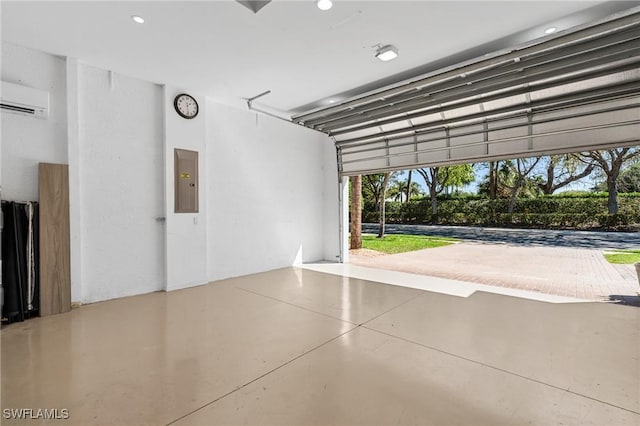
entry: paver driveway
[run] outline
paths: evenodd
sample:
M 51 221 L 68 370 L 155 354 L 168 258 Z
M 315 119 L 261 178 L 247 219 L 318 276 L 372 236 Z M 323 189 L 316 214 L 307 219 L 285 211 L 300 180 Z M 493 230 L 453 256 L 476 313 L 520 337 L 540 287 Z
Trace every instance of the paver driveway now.
M 450 246 L 405 253 L 372 257 L 354 254 L 350 255 L 350 263 L 363 266 L 487 284 L 592 300 L 621 301 L 626 304 L 640 304 L 637 294 L 640 289 L 633 265 L 611 265 L 602 256 L 603 248 L 630 248 L 640 246 L 640 235 L 630 234 L 618 234 L 615 240 L 603 238 L 603 234 L 591 233 L 598 249 L 582 248 L 585 244 L 579 244 L 570 248 L 566 242 L 579 237 L 579 233 L 556 233 L 554 240 L 564 242 L 555 246 L 548 242 L 544 244 L 524 243 L 528 230 L 518 230 L 513 242 L 504 237 L 510 231 L 499 233 L 500 241 L 467 240 Z M 490 230 L 476 231 L 483 228 L 462 228 L 468 235 L 491 234 Z M 530 239 L 534 241 L 543 240 L 541 231 L 536 231 Z M 442 235 L 461 237 L 446 227 Z M 403 227 L 395 224 L 391 230 L 399 234 Z M 421 229 L 412 228 L 413 234 Z M 433 232 L 423 232 L 432 235 L 439 235 Z M 364 225 L 363 231 L 370 230 Z

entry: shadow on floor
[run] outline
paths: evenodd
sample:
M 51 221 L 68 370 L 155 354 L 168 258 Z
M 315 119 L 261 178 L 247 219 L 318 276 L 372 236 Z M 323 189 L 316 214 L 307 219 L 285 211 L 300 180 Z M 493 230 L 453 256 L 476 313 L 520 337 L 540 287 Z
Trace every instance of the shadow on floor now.
M 640 307 L 640 296 L 618 295 L 609 295 L 609 301 L 615 304 L 633 306 Z

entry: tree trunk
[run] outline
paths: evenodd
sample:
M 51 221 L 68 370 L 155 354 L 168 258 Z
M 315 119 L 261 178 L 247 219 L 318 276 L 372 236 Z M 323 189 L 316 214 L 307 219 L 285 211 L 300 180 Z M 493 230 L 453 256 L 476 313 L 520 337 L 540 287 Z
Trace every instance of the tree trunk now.
M 618 202 L 617 198 L 618 194 L 617 183 L 624 159 L 623 161 L 624 152 L 616 158 L 612 162 L 611 167 L 607 175 L 608 203 L 608 210 L 609 214 L 618 214 Z
M 430 199 L 431 205 L 432 215 L 436 215 L 437 213 L 437 193 L 434 188 L 430 188 Z
M 406 198 L 405 202 L 409 202 L 410 200 L 411 193 L 412 177 L 412 170 L 409 170 L 408 175 L 407 185 L 406 194 Z
M 497 167 L 498 163 L 493 161 L 489 163 L 489 198 L 493 200 L 496 199 L 497 193 Z
M 613 174 L 607 176 L 608 202 L 608 214 L 618 214 L 617 187 L 616 183 L 617 179 L 617 176 L 613 176 Z
M 385 202 L 381 200 L 380 204 L 379 225 L 379 231 L 377 237 L 380 238 L 384 238 L 385 232 Z
M 436 191 L 430 188 L 430 202 L 432 215 L 431 216 L 431 223 L 435 225 L 438 221 L 437 216 L 438 207 L 437 202 L 437 195 Z
M 518 179 L 515 185 L 512 189 L 512 191 L 510 199 L 508 206 L 508 214 L 512 214 L 514 210 L 517 196 L 519 189 L 522 184 L 522 179 Z
M 381 190 L 380 201 L 379 229 L 378 238 L 384 238 L 385 232 L 385 223 L 386 219 L 385 215 L 386 203 L 386 192 L 391 173 L 385 173 L 385 174 Z
M 555 168 L 555 162 L 553 158 L 552 158 L 547 169 L 547 180 L 541 188 L 544 194 L 549 195 L 553 194 L 554 190 Z
M 350 227 L 350 249 L 358 249 L 362 248 L 361 220 L 362 216 L 362 176 L 360 175 L 350 177 L 351 191 L 350 216 L 351 216 Z

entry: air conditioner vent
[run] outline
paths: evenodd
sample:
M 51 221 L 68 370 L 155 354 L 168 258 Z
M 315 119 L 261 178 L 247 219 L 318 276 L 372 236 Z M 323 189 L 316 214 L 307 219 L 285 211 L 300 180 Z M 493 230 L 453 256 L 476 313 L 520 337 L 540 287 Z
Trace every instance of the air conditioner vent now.
M 2 81 L 1 85 L 0 98 L 0 109 L 4 112 L 30 116 L 43 119 L 48 118 L 49 108 L 49 93 L 45 91 Z

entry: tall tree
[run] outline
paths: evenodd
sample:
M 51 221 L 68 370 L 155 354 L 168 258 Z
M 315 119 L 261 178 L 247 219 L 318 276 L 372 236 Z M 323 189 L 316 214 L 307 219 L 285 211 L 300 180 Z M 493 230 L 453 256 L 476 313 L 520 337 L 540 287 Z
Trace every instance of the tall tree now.
M 457 191 L 464 186 L 471 183 L 475 181 L 475 175 L 472 164 L 461 164 L 463 165 L 449 166 L 445 167 L 449 170 L 448 177 L 443 184 L 447 187 L 452 188 Z
M 587 162 L 581 161 L 576 155 L 568 154 L 563 155 L 556 155 L 544 157 L 542 161 L 546 161 L 546 174 L 538 184 L 544 194 L 552 194 L 557 190 L 588 176 L 593 172 L 596 166 L 594 162 Z
M 374 203 L 376 210 L 379 209 L 379 204 L 381 199 L 382 191 L 382 186 L 384 179 L 385 174 L 371 174 L 367 175 L 364 175 L 362 179 L 363 196 L 368 200 Z
M 410 195 L 409 196 L 409 200 L 405 199 L 405 202 L 409 201 L 413 198 L 416 197 L 420 197 L 424 196 L 424 193 L 421 186 L 415 181 L 412 181 L 410 187 L 407 188 Z
M 606 185 L 608 193 L 608 210 L 609 214 L 618 214 L 618 202 L 617 198 L 618 194 L 617 181 L 624 165 L 640 156 L 640 147 L 627 147 L 625 148 L 618 148 L 605 150 L 593 151 L 579 154 L 579 158 L 584 162 L 595 162 L 600 170 L 606 176 Z
M 386 191 L 392 174 L 389 172 L 385 173 L 382 181 L 379 208 L 379 231 L 377 237 L 380 238 L 384 238 L 385 232 L 386 210 L 385 202 L 386 198 Z
M 617 186 L 618 188 L 618 192 L 621 193 L 640 192 L 640 161 L 630 166 L 621 172 L 619 177 Z
M 488 177 L 489 198 L 493 200 L 497 198 L 498 182 L 498 173 L 500 161 L 492 161 L 488 163 L 489 172 Z
M 487 173 L 483 181 L 478 184 L 478 194 L 485 195 L 491 199 L 503 198 L 509 196 L 505 192 L 505 188 L 501 184 L 505 179 L 503 175 L 505 174 L 505 168 L 502 161 L 494 161 L 490 162 L 484 163 L 478 167 L 486 167 Z M 507 168 L 508 174 L 511 170 Z
M 391 198 L 393 201 L 397 201 L 402 202 L 406 194 L 407 186 L 407 181 L 400 179 L 391 179 L 387 191 L 387 198 Z
M 413 170 L 409 170 L 408 173 L 406 189 L 406 197 L 405 202 L 409 202 L 411 198 L 412 192 L 412 184 L 413 186 L 412 178 L 412 174 Z
M 413 181 L 399 179 L 396 177 L 392 177 L 387 190 L 387 197 L 393 199 L 394 201 L 407 202 L 414 196 L 419 196 L 423 195 L 423 193 L 420 186 L 417 182 Z
M 437 195 L 443 191 L 445 187 L 444 183 L 448 178 L 449 169 L 445 167 L 437 167 L 431 167 L 424 169 L 417 169 L 417 171 L 423 178 L 429 194 L 431 206 L 432 215 L 436 215 L 437 211 Z
M 350 177 L 350 193 L 351 197 L 350 208 L 350 215 L 351 219 L 350 224 L 350 249 L 358 249 L 362 248 L 362 236 L 361 232 L 362 226 L 362 176 L 360 175 Z
M 510 167 L 514 178 L 511 184 L 505 182 L 505 186 L 510 189 L 510 200 L 508 206 L 508 213 L 513 213 L 515 206 L 516 199 L 519 193 L 530 174 L 540 161 L 542 157 L 533 157 L 531 158 L 519 158 L 515 160 L 515 163 L 511 161 L 503 163 L 508 167 Z
M 462 165 L 441 167 L 432 167 L 424 169 L 415 169 L 423 178 L 429 194 L 431 206 L 432 215 L 437 215 L 437 196 L 448 186 L 461 186 L 473 182 L 474 178 L 473 167 L 469 164 Z

